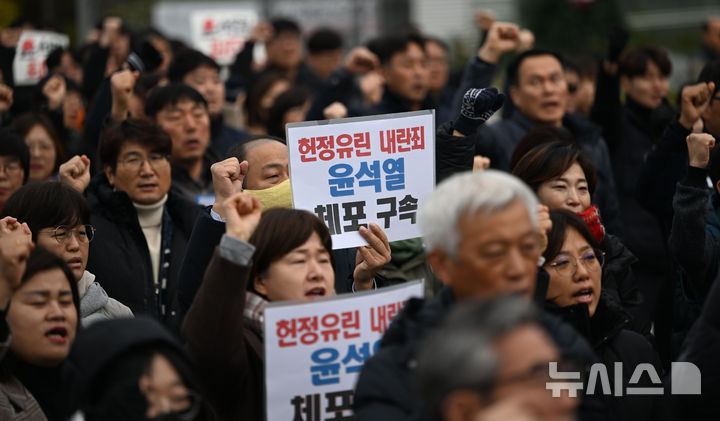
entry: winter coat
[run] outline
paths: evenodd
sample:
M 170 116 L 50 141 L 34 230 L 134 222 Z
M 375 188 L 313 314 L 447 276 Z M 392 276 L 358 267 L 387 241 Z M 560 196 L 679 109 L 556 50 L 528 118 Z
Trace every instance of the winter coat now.
M 415 358 L 421 344 L 427 333 L 436 327 L 456 302 L 450 287 L 444 287 L 431 299 L 410 299 L 393 321 L 383 336 L 378 352 L 366 361 L 356 386 L 354 402 L 355 416 L 358 421 L 395 421 L 420 419 L 418 400 L 412 387 L 411 380 L 416 363 Z M 574 329 L 556 317 L 542 311 L 538 322 L 544 327 L 560 349 L 564 357 L 580 362 L 584 366 L 595 362 L 595 357 L 587 341 L 578 335 Z M 582 419 L 601 419 L 605 412 L 604 404 L 600 399 L 583 399 L 580 412 Z
M 578 304 L 565 307 L 558 307 L 549 303 L 544 307 L 570 324 L 591 344 L 599 360 L 606 367 L 613 393 L 617 393 L 614 367 L 614 363 L 622 363 L 622 387 L 662 387 L 661 383 L 652 385 L 646 373 L 638 384 L 631 384 L 630 379 L 639 364 L 652 364 L 658 376 L 662 377 L 662 368 L 658 355 L 646 338 L 636 332 L 626 329 L 630 322 L 630 316 L 612 300 L 602 293 L 593 317 L 589 316 L 587 304 Z M 610 414 L 608 419 L 633 421 L 670 419 L 662 395 L 641 395 L 631 396 L 626 394 L 626 389 L 622 389 L 622 396 L 609 396 L 610 390 L 606 391 L 608 395 L 606 400 Z M 596 378 L 595 385 L 596 393 L 603 393 L 600 380 Z
M 691 297 L 701 300 L 705 297 L 718 273 L 720 258 L 720 195 L 716 192 L 709 189 L 706 182 L 707 170 L 689 166 L 687 175 L 677 186 L 673 204 L 674 208 L 674 215 L 669 245 L 673 256 L 682 269 L 685 276 L 683 285 L 685 290 Z
M 87 269 L 101 279 L 103 287 L 110 296 L 128 306 L 135 315 L 148 314 L 163 322 L 171 331 L 178 333 L 182 317 L 177 298 L 177 282 L 187 243 L 194 221 L 203 208 L 186 200 L 172 187 L 164 208 L 160 272 L 158 283 L 165 286 L 164 290 L 155 286 L 150 253 L 133 204 L 125 192 L 113 190 L 105 175 L 101 173 L 94 178 L 87 190 L 89 203 L 92 211 L 91 222 L 97 232 L 90 246 Z
M 86 270 L 77 284 L 80 298 L 80 304 L 81 322 L 83 327 L 87 327 L 91 324 L 101 320 L 106 320 L 116 318 L 133 318 L 133 313 L 129 308 L 115 299 L 108 297 L 108 295 L 99 283 L 95 281 L 95 276 Z
M 220 160 L 224 159 L 229 149 L 237 143 L 244 143 L 252 135 L 247 132 L 239 130 L 224 124 L 224 117 L 221 115 L 211 120 L 211 136 L 210 147 L 216 157 Z
M 244 313 L 250 268 L 249 263 L 254 250 L 253 246 L 228 236 L 223 236 L 205 273 L 203 281 L 183 324 L 182 334 L 187 343 L 187 348 L 195 362 L 200 379 L 202 394 L 210 404 L 219 421 L 236 420 L 263 421 L 265 416 L 264 348 L 262 334 L 244 319 Z
M 720 279 L 716 278 L 711 283 L 710 289 L 706 297 L 705 304 L 699 317 L 687 335 L 681 351 L 675 362 L 690 362 L 698 368 L 700 376 L 700 395 L 672 395 L 675 419 L 702 420 L 716 419 L 720 409 L 720 364 L 718 364 L 718 355 L 720 355 Z M 683 372 L 672 370 L 666 382 L 671 388 L 674 382 L 674 376 Z
M 14 376 L 9 371 L 4 365 L 0 365 L 0 419 L 10 421 L 48 421 L 37 401 L 22 383 Z M 12 336 L 5 317 L 6 313 L 0 309 L 0 361 L 3 361 L 10 347 Z
M 645 311 L 642 306 L 643 298 L 632 271 L 632 266 L 637 260 L 630 250 L 621 242 L 619 238 L 610 234 L 606 234 L 601 245 L 605 253 L 605 262 L 602 275 L 602 290 L 607 294 L 626 311 L 632 316 L 628 328 L 644 335 L 648 334 L 650 330 L 650 324 L 641 322 L 648 317 L 640 312 Z

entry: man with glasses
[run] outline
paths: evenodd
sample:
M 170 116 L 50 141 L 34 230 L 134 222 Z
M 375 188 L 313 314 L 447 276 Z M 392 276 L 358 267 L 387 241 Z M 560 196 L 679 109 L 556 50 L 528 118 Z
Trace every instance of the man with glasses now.
M 355 415 L 358 420 L 401 420 L 418 419 L 422 404 L 413 391 L 411 380 L 416 373 L 418 348 L 429 330 L 436 326 L 456 305 L 479 299 L 491 299 L 508 294 L 519 296 L 529 305 L 533 299 L 544 302 L 547 286 L 547 273 L 537 271 L 543 249 L 537 213 L 538 202 L 533 192 L 521 181 L 513 176 L 494 170 L 459 174 L 444 181 L 427 197 L 418 215 L 428 260 L 434 272 L 445 285 L 431 300 L 410 300 L 385 333 L 378 352 L 365 363 L 357 383 L 355 397 Z M 563 358 L 580 362 L 583 366 L 596 361 L 591 347 L 573 328 L 551 315 L 541 312 L 538 321 L 560 350 Z M 597 397 L 584 397 L 580 405 L 581 415 L 593 417 L 604 412 L 605 407 Z
M 0 209 L 10 196 L 22 186 L 27 181 L 29 174 L 29 150 L 23 138 L 9 128 L 0 130 Z
M 168 158 L 174 148 L 170 136 L 158 126 L 143 120 L 129 119 L 109 127 L 102 137 L 99 152 L 103 173 L 96 175 L 88 187 L 87 196 L 92 209 L 92 224 L 96 230 L 96 237 L 90 248 L 88 267 L 101 281 L 108 293 L 127 305 L 137 314 L 149 314 L 163 322 L 171 331 L 178 333 L 182 315 L 177 302 L 176 283 L 185 248 L 195 220 L 202 208 L 187 200 L 177 189 L 171 187 L 171 167 Z
M 21 188 L 6 202 L 2 212 L 2 216 L 11 216 L 27 224 L 32 234 L 32 240 L 38 245 L 61 257 L 70 269 L 78 286 L 78 291 L 80 298 L 81 325 L 86 326 L 97 321 L 113 318 L 124 318 L 134 316 L 130 309 L 118 301 L 110 297 L 98 281 L 103 282 L 87 269 L 90 242 L 94 239 L 95 229 L 91 223 L 90 208 L 84 197 L 74 189 L 61 183 L 53 182 L 30 183 Z

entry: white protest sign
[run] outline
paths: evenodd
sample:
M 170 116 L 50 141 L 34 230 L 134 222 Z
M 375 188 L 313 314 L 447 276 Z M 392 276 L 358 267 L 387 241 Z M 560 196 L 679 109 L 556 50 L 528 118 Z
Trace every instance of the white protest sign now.
M 381 337 L 392 319 L 401 309 L 409 298 L 423 296 L 423 281 L 414 281 L 405 284 L 357 294 L 347 294 L 308 303 L 270 303 L 264 310 L 266 398 L 268 421 L 302 419 L 312 420 L 329 419 L 344 419 L 352 414 L 353 395 L 356 381 L 364 362 L 377 351 Z
M 322 121 L 287 124 L 287 143 L 289 150 L 290 174 L 294 207 L 315 213 L 328 226 L 335 249 L 349 248 L 367 244 L 358 231 L 360 227 L 374 221 L 384 230 L 390 241 L 420 237 L 417 221 L 417 211 L 435 184 L 435 142 L 434 110 Z
M 69 45 L 69 37 L 64 34 L 46 31 L 24 30 L 21 35 L 18 42 L 13 63 L 13 76 L 15 86 L 22 86 L 35 84 L 46 75 L 47 71 L 45 60 L 50 52 L 57 47 L 67 48 Z
M 214 9 L 192 12 L 190 18 L 192 43 L 195 48 L 214 59 L 219 65 L 229 65 L 233 63 L 236 55 L 243 47 L 248 39 L 252 29 L 258 23 L 258 16 L 255 10 L 238 8 L 240 9 Z

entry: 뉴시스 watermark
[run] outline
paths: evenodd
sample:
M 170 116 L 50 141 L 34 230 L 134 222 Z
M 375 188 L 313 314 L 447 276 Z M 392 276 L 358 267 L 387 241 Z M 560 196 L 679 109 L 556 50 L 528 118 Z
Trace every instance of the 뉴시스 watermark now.
M 588 377 L 586 394 L 591 395 L 598 394 L 619 396 L 628 395 L 661 395 L 665 393 L 663 382 L 654 367 L 650 363 L 639 364 L 634 368 L 628 385 L 623 385 L 623 363 L 615 362 L 613 368 L 614 385 L 611 386 L 607 367 L 601 363 L 592 364 Z M 701 395 L 701 374 L 699 369 L 695 364 L 688 362 L 671 362 L 671 378 L 670 391 L 672 395 Z M 552 380 L 563 380 L 546 382 L 546 389 L 551 390 L 553 397 L 560 397 L 563 390 L 568 390 L 568 397 L 577 397 L 584 387 L 580 371 L 558 371 L 558 362 L 549 362 L 549 375 Z M 654 387 L 643 387 L 637 386 L 644 375 L 648 377 Z

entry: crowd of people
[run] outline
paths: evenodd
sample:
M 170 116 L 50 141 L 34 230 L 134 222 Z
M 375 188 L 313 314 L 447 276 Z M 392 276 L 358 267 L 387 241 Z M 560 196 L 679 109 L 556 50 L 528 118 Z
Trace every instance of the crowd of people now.
M 629 45 L 626 30 L 612 31 L 605 56 L 593 57 L 537 48 L 531 31 L 484 13 L 478 21 L 480 44 L 463 69 L 449 69 L 449 44 L 412 28 L 349 47 L 339 32 L 325 27 L 306 35 L 295 20 L 279 18 L 257 24 L 223 80 L 221 66 L 205 54 L 154 29 L 134 30 L 118 16 L 102 18 L 82 45 L 52 50 L 46 59 L 47 75 L 34 86 L 15 86 L 12 63 L 22 30 L 51 29 L 20 17 L 1 32 L 0 71 L 0 420 L 263 420 L 266 416 L 263 311 L 269 303 L 372 291 L 422 277 L 426 298 L 409 300 L 386 331 L 376 353 L 365 362 L 353 394 L 353 417 L 359 420 L 606 420 L 709 419 L 717 414 L 720 373 L 714 361 L 720 347 L 720 181 L 720 39 L 720 17 L 709 17 L 702 29 L 700 73 L 681 88 L 676 105 L 668 100 L 673 65 L 667 51 L 656 45 Z M 367 246 L 333 250 L 331 232 L 317 214 L 293 208 L 285 129 L 287 123 L 414 111 L 434 109 L 436 186 L 418 210 L 421 238 L 392 242 L 376 222 L 358 229 Z M 576 372 L 588 390 L 593 380 L 622 390 L 608 393 L 551 394 L 554 363 L 563 373 Z M 674 368 L 678 361 L 698 367 L 701 394 L 671 394 L 684 374 Z M 629 385 L 661 393 L 621 393 Z M 258 63 L 255 47 L 264 44 L 267 58 Z M 599 362 L 608 368 L 603 380 L 593 371 Z

